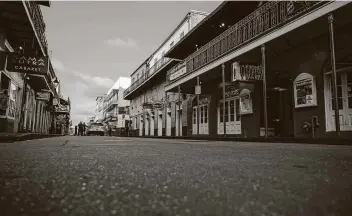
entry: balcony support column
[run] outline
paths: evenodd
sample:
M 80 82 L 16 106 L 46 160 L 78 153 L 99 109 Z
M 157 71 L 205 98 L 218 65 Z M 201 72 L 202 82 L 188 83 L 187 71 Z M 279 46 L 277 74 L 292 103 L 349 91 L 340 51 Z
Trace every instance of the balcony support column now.
M 167 97 L 167 93 L 165 90 L 164 108 L 164 119 L 163 117 L 165 124 L 165 134 L 164 134 L 166 137 L 167 133 L 167 103 L 168 105 Z
M 197 135 L 199 135 L 199 128 L 200 118 L 200 114 L 199 99 L 199 94 L 197 94 Z M 201 85 L 200 84 L 199 76 L 197 76 L 197 86 Z
M 179 84 L 178 89 L 178 136 L 181 136 L 181 88 Z
M 340 125 L 339 112 L 338 99 L 337 84 L 336 65 L 335 58 L 335 54 L 334 27 L 334 22 L 333 24 L 334 18 L 332 13 L 330 13 L 328 17 L 329 27 L 330 48 L 331 58 L 331 64 L 333 84 L 334 93 L 333 97 L 334 97 L 335 108 L 334 112 L 335 112 L 335 119 L 336 136 L 339 137 L 340 135 Z
M 264 107 L 264 120 L 265 134 L 265 138 L 268 138 L 268 128 L 267 105 L 267 91 L 266 74 L 266 59 L 265 50 L 265 46 L 264 43 L 261 47 L 262 63 L 263 82 L 263 89 Z
M 226 85 L 225 76 L 225 65 L 223 62 L 222 67 L 222 90 L 223 106 L 223 124 L 224 136 L 226 139 L 226 126 L 225 111 L 225 107 L 226 109 L 225 104 L 226 104 L 225 101 L 226 98 L 225 93 L 225 83 Z

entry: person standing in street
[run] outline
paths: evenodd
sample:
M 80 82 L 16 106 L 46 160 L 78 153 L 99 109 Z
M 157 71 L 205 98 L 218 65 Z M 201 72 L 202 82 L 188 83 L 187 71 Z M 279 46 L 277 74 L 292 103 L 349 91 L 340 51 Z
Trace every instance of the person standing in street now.
M 85 136 L 86 126 L 84 122 L 82 126 L 83 132 L 83 136 Z
M 75 131 L 74 135 L 77 136 L 78 135 L 77 132 L 78 132 L 77 129 L 77 125 L 75 125 Z
M 81 121 L 78 125 L 78 135 L 81 136 L 82 136 L 83 128 L 82 129 L 83 126 Z

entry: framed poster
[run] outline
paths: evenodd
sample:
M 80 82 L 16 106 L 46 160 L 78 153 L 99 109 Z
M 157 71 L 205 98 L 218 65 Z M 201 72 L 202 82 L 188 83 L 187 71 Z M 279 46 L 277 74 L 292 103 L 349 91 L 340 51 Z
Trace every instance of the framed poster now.
M 306 73 L 302 73 L 298 75 L 294 81 L 294 92 L 295 108 L 317 106 L 317 105 L 316 84 L 315 79 L 311 74 Z
M 240 93 L 240 111 L 241 115 L 250 114 L 254 113 L 253 112 L 253 104 L 250 90 L 246 89 L 243 89 Z

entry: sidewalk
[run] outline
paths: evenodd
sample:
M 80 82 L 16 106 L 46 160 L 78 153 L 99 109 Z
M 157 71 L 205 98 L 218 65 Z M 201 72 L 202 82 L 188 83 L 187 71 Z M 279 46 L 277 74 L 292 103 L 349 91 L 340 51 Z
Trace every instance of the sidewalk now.
M 149 138 L 170 139 L 174 139 L 197 140 L 203 140 L 222 141 L 245 142 L 252 142 L 275 143 L 291 143 L 308 144 L 312 144 L 335 145 L 348 145 L 352 146 L 352 137 L 350 138 L 343 137 L 337 138 L 338 137 L 316 138 L 306 138 L 284 137 L 267 137 L 269 138 L 261 137 L 255 138 L 233 137 L 225 137 L 197 136 L 144 136 L 133 136 L 131 137 Z
M 52 137 L 63 136 L 59 134 L 51 134 L 33 133 L 0 133 L 0 143 L 12 143 L 12 142 L 28 140 L 39 139 L 43 138 Z

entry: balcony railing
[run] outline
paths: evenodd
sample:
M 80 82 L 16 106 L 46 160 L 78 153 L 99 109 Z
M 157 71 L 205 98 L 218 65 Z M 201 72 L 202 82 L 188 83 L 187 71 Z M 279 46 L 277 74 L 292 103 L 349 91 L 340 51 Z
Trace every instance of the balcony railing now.
M 159 69 L 166 65 L 167 64 L 172 60 L 171 58 L 163 57 L 154 64 L 153 66 L 149 67 L 144 75 L 131 84 L 131 86 L 124 91 L 124 97 L 137 88 L 145 81 L 155 73 L 157 73 Z
M 39 38 L 41 44 L 43 48 L 46 55 L 48 54 L 48 46 L 46 37 L 45 32 L 46 27 L 45 24 L 41 11 L 40 6 L 34 1 L 24 1 L 29 12 L 29 14 L 34 25 L 35 30 Z
M 186 64 L 186 72 L 179 76 L 177 78 L 191 73 L 196 70 L 207 65 L 217 59 L 251 41 L 256 39 L 273 30 L 283 25 L 317 7 L 317 6 L 330 3 L 326 1 L 269 1 L 229 28 L 221 34 L 186 58 L 186 59 L 168 71 L 168 82 L 170 83 L 174 82 L 176 78 L 173 81 L 169 79 L 172 74 L 178 71 L 177 67 L 182 64 Z

